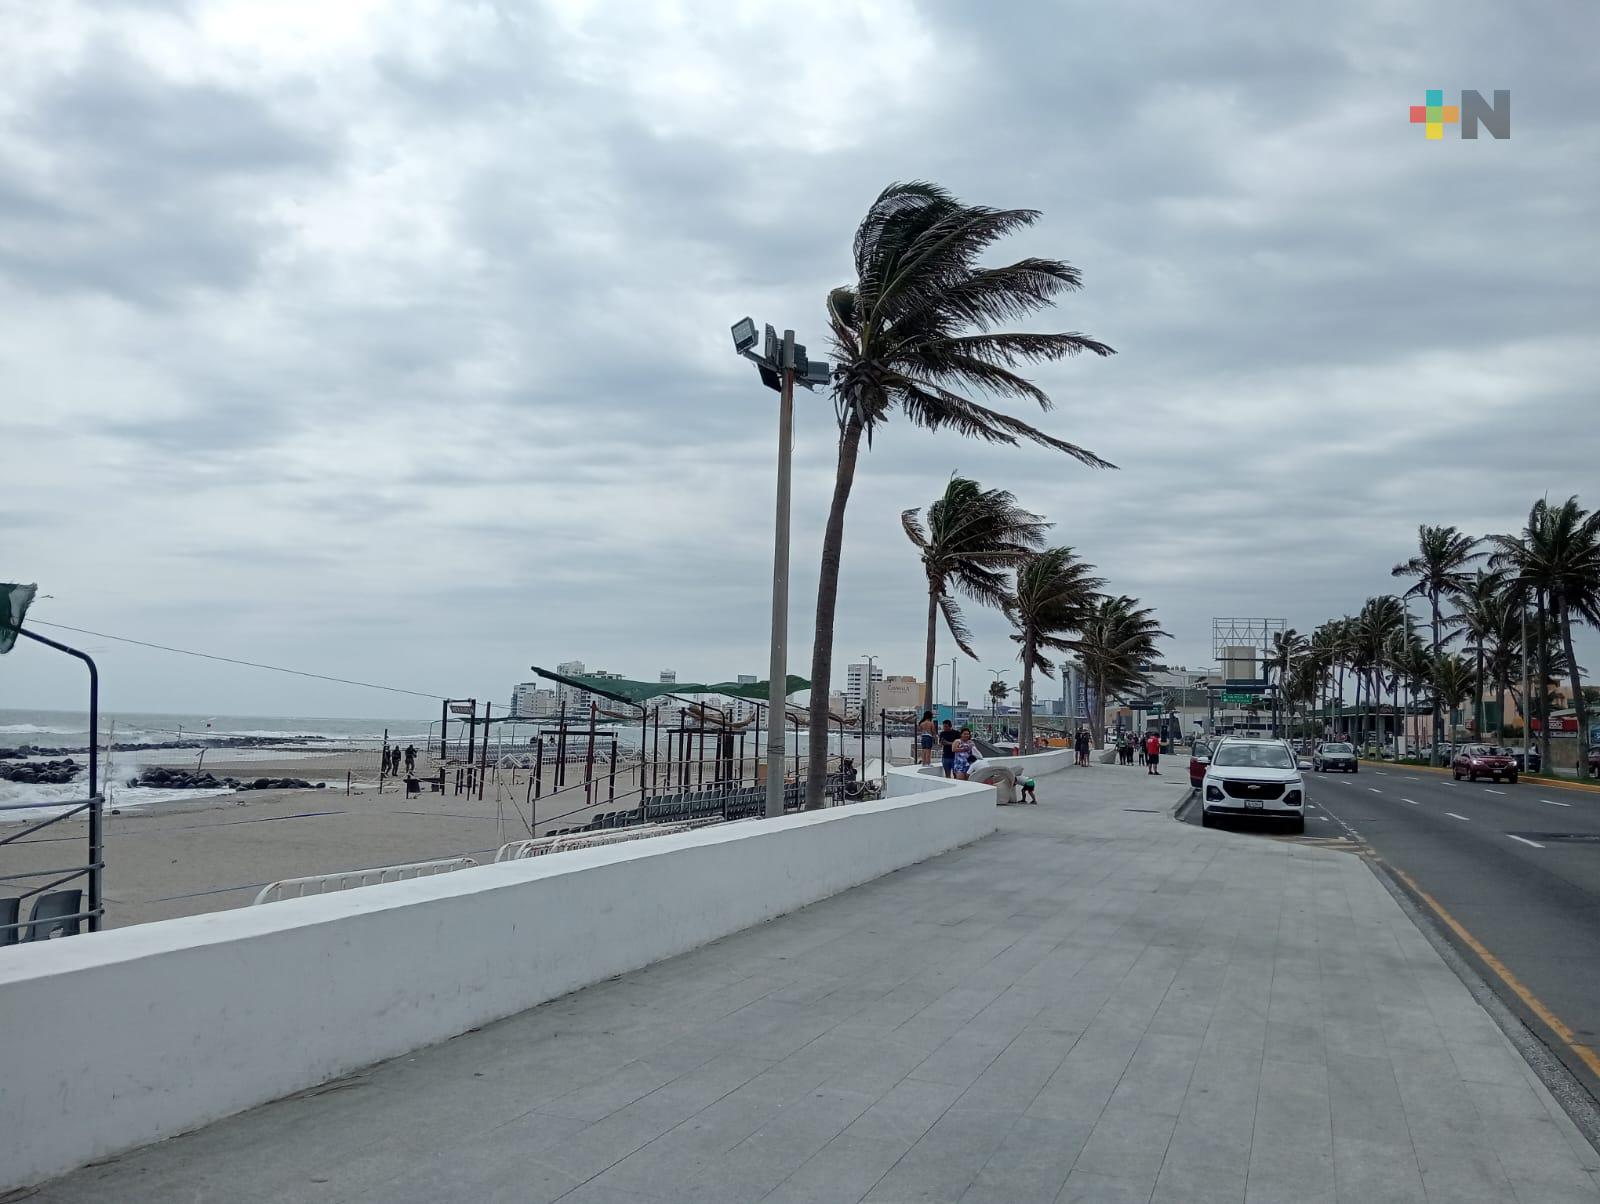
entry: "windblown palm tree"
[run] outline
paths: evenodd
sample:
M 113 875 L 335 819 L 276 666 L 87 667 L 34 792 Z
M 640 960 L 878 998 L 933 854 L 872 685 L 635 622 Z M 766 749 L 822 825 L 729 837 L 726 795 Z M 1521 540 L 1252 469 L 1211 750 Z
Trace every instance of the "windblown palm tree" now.
M 938 620 L 941 614 L 951 635 L 962 652 L 976 659 L 967 627 L 955 594 L 960 593 L 985 605 L 1002 609 L 1010 598 L 1008 569 L 1042 546 L 1050 523 L 1016 505 L 1012 493 L 999 489 L 983 490 L 972 480 L 953 475 L 942 495 L 928 506 L 926 528 L 921 520 L 919 507 L 903 511 L 901 518 L 906 534 L 919 551 L 929 588 L 925 668 L 925 708 L 931 709 Z
M 1286 692 L 1290 675 L 1307 652 L 1307 640 L 1292 627 L 1282 632 L 1273 632 L 1272 647 L 1265 660 L 1264 666 L 1269 683 L 1276 679 L 1279 698 L 1274 704 L 1275 711 Z
M 1022 665 L 1020 685 L 1021 706 L 1020 743 L 1023 754 L 1033 751 L 1032 673 L 1037 669 L 1048 677 L 1054 675 L 1055 661 L 1045 653 L 1062 653 L 1076 649 L 1075 638 L 1095 604 L 1103 581 L 1093 575 L 1093 566 L 1075 557 L 1070 547 L 1053 547 L 1031 556 L 1017 567 L 1015 585 L 1007 613 L 1016 629 L 1011 638 L 1020 645 L 1019 659 Z
M 1535 502 L 1521 536 L 1491 536 L 1496 551 L 1491 564 L 1508 570 L 1516 583 L 1533 590 L 1553 619 L 1567 666 L 1580 738 L 1576 742 L 1576 766 L 1580 777 L 1586 772 L 1587 709 L 1572 634 L 1573 625 L 1581 621 L 1600 628 L 1600 512 L 1588 512 L 1580 506 L 1575 496 L 1558 506 L 1551 506 L 1546 498 Z M 1540 690 L 1549 680 L 1548 655 L 1540 667 Z M 1542 741 L 1548 762 L 1550 723 L 1543 723 Z
M 1435 710 L 1451 711 L 1460 707 L 1472 694 L 1477 684 L 1472 664 L 1463 656 L 1447 653 L 1431 658 L 1429 682 Z
M 1385 669 L 1389 667 L 1388 654 L 1397 635 L 1409 629 L 1403 604 L 1399 598 L 1389 595 L 1368 599 L 1356 619 L 1353 635 L 1356 665 L 1367 674 L 1367 697 L 1372 709 L 1372 729 L 1374 737 L 1381 741 L 1380 705 L 1385 686 Z
M 1086 351 L 1105 357 L 1112 348 L 1080 333 L 1018 333 L 998 330 L 999 325 L 1037 313 L 1082 284 L 1079 272 L 1065 261 L 1028 257 L 1006 265 L 984 266 L 978 260 L 995 242 L 1036 222 L 1038 212 L 964 205 L 945 190 L 927 182 L 892 184 L 874 200 L 854 239 L 855 284 L 833 289 L 827 303 L 833 346 L 835 411 L 839 431 L 836 481 L 824 530 L 810 689 L 826 697 L 831 679 L 834 627 L 845 517 L 863 436 L 869 441 L 897 408 L 914 425 L 1007 445 L 1026 440 L 1058 450 L 1091 467 L 1112 467 L 1091 452 L 973 400 L 968 393 L 1029 400 L 1048 410 L 1050 397 L 1017 371 L 1024 364 L 1053 361 Z M 822 806 L 827 764 L 826 718 L 812 716 L 806 795 L 808 809 Z
M 1077 645 L 1088 689 L 1091 735 L 1096 748 L 1103 746 L 1104 708 L 1112 695 L 1128 692 L 1142 686 L 1157 663 L 1156 641 L 1169 635 L 1159 626 L 1152 609 L 1140 607 L 1136 599 L 1125 595 L 1099 599 L 1081 625 Z
M 1463 534 L 1454 526 L 1431 526 L 1424 524 L 1418 527 L 1419 552 L 1407 561 L 1393 567 L 1392 576 L 1414 578 L 1405 596 L 1426 597 L 1431 605 L 1434 655 L 1439 656 L 1442 649 L 1442 599 L 1457 596 L 1465 589 L 1470 578 L 1469 566 L 1484 554 L 1476 549 L 1480 542 L 1477 538 Z M 1436 696 L 1433 714 L 1433 747 L 1429 763 L 1438 764 L 1438 746 L 1443 737 L 1440 707 Z
M 1494 650 L 1505 629 L 1507 617 L 1507 594 L 1503 574 L 1495 572 L 1485 572 L 1480 569 L 1469 581 L 1457 599 L 1458 614 L 1453 621 L 1465 637 L 1465 651 L 1474 658 L 1476 691 L 1474 699 L 1474 729 L 1479 739 L 1489 739 L 1484 691 L 1491 681 L 1487 670 L 1494 657 Z

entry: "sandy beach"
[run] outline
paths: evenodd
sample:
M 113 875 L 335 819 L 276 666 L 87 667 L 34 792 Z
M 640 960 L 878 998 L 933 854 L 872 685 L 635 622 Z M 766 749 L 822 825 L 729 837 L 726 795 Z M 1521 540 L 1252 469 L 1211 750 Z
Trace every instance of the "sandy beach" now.
M 582 826 L 594 815 L 638 806 L 637 766 L 620 766 L 614 780 L 598 775 L 585 790 L 582 764 L 567 766 L 567 788 L 550 794 L 551 766 L 545 766 L 545 795 L 529 803 L 529 771 L 507 767 L 485 780 L 482 798 L 454 788 L 455 765 L 448 767 L 444 794 L 428 789 L 408 798 L 401 782 L 388 781 L 380 793 L 374 780 L 349 788 L 245 791 L 113 810 L 105 821 L 105 926 L 110 928 L 249 905 L 262 886 L 282 879 L 466 855 L 487 863 L 501 844 L 560 827 Z M 7 874 L 75 864 L 87 851 L 87 821 L 73 817 L 0 851 Z M 311 754 L 302 762 L 262 761 L 263 775 L 340 780 L 356 768 L 340 755 Z M 715 765 L 690 763 L 689 783 L 714 781 Z M 664 766 L 650 766 L 657 780 L 649 794 L 669 793 Z M 247 776 L 230 764 L 225 772 Z

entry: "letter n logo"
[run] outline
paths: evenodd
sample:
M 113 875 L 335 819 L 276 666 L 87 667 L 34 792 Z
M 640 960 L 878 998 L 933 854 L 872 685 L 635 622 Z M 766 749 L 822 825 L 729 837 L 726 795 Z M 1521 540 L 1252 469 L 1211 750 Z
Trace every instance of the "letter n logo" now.
M 1460 117 L 1460 138 L 1465 139 L 1477 139 L 1478 127 L 1481 123 L 1494 139 L 1506 139 L 1510 137 L 1511 109 L 1509 90 L 1494 90 L 1493 95 L 1493 105 L 1489 105 L 1478 91 L 1464 89 L 1461 94 Z

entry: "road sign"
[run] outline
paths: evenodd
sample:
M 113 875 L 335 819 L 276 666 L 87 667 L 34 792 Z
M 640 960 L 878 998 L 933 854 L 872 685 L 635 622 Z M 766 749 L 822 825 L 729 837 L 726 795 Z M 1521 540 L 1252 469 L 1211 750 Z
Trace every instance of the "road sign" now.
M 1256 695 L 1248 693 L 1230 693 L 1226 692 L 1221 695 L 1221 701 L 1226 704 L 1249 705 L 1256 701 Z

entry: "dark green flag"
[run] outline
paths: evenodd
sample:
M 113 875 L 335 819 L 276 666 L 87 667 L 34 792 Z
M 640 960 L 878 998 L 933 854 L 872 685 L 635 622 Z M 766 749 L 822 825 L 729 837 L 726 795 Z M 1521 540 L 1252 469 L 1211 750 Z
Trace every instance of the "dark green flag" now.
M 0 655 L 9 652 L 15 643 L 17 630 L 21 627 L 25 614 L 35 595 L 37 588 L 35 584 L 0 583 Z

